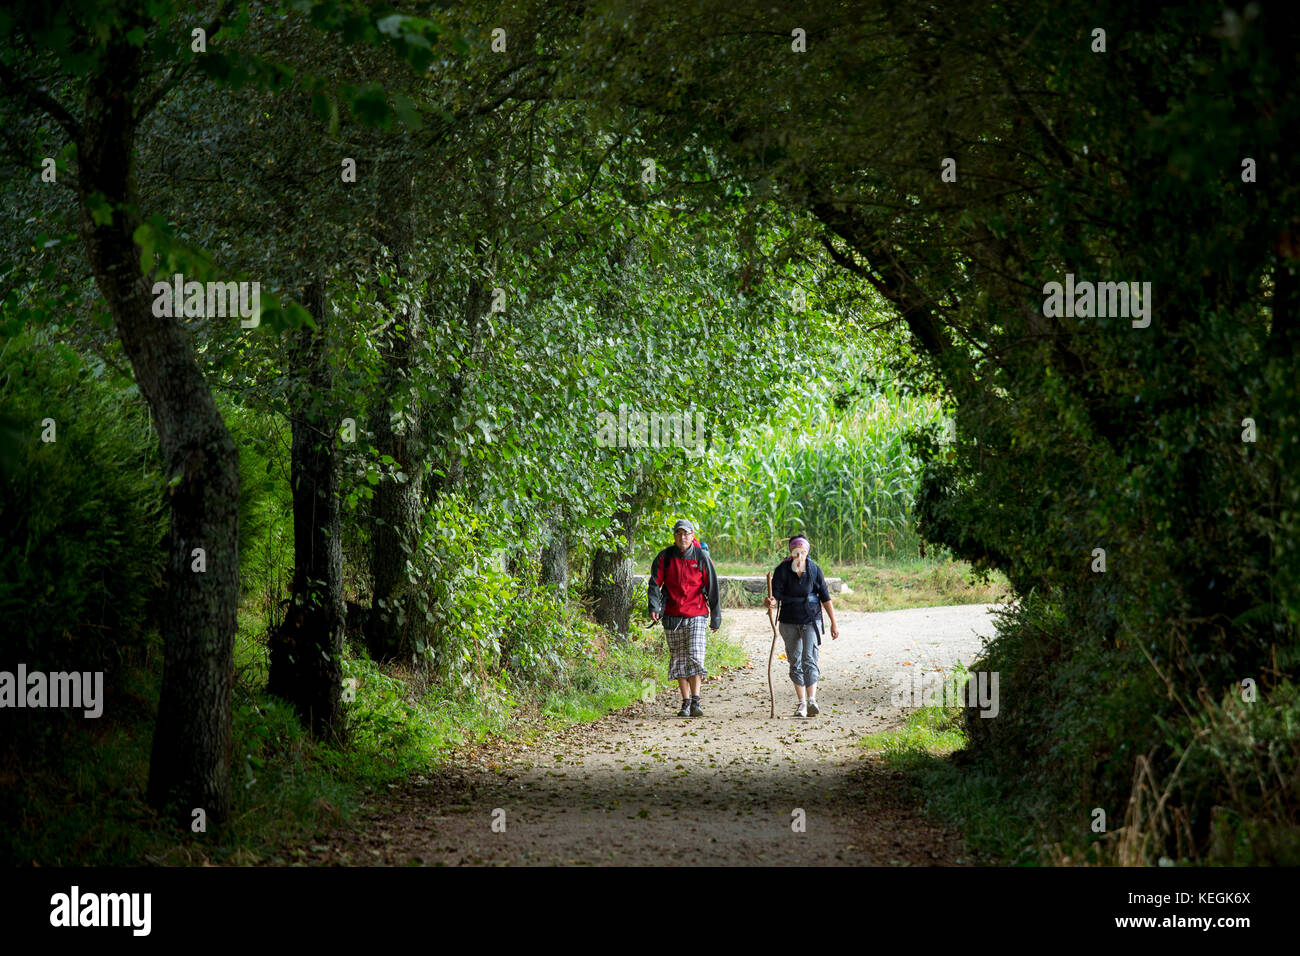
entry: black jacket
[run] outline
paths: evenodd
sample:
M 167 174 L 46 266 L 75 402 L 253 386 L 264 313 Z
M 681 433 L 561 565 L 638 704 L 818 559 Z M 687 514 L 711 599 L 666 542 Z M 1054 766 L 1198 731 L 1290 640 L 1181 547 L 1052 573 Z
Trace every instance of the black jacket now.
M 822 630 L 822 602 L 829 602 L 831 598 L 823 572 L 818 565 L 809 558 L 802 577 L 796 575 L 792 568 L 791 561 L 788 557 L 776 567 L 772 581 L 773 595 L 781 604 L 779 622 L 794 624 L 816 624 L 819 644 Z

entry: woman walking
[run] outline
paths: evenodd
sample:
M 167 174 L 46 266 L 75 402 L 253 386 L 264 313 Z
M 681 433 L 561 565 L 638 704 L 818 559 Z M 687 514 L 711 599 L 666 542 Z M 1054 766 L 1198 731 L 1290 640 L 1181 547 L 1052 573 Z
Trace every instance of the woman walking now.
M 699 701 L 700 681 L 705 674 L 706 619 L 714 632 L 721 624 L 719 591 L 716 573 L 708 552 L 699 546 L 692 523 L 682 518 L 674 526 L 675 544 L 661 551 L 652 562 L 648 583 L 650 619 L 654 622 L 662 618 L 671 657 L 669 679 L 677 678 L 683 703 L 677 717 L 703 717 Z
M 829 591 L 822 570 L 808 558 L 810 543 L 806 537 L 799 535 L 789 539 L 790 557 L 780 563 L 772 574 L 772 596 L 765 599 L 765 605 L 770 608 L 780 605 L 779 632 L 784 640 L 791 678 L 798 701 L 795 717 L 817 716 L 820 712 L 816 699 L 817 684 L 820 676 L 818 663 L 823 606 L 830 618 L 832 639 L 838 639 L 839 633 Z

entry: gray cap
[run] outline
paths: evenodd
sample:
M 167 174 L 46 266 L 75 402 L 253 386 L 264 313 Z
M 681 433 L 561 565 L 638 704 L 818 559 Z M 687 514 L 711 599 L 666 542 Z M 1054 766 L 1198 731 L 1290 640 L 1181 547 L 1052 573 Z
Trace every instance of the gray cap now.
M 679 519 L 675 524 L 673 528 L 674 533 L 680 529 L 684 529 L 693 534 L 695 533 L 695 528 L 689 520 L 685 519 Z

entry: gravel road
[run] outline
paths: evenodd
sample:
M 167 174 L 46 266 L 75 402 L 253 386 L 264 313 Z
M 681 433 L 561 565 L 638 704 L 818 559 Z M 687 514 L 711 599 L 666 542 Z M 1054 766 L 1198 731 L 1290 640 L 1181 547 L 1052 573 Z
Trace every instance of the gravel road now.
M 764 609 L 726 609 L 723 617 L 731 638 L 742 642 L 751 663 L 708 679 L 701 693 L 704 718 L 677 718 L 677 687 L 665 685 L 652 704 L 641 703 L 596 721 L 555 732 L 530 747 L 517 744 L 494 753 L 490 771 L 481 760 L 454 765 L 375 800 L 350 827 L 301 852 L 300 861 L 319 864 L 544 865 L 949 865 L 963 862 L 961 837 L 923 819 L 903 779 L 865 754 L 858 742 L 863 735 L 900 726 L 906 712 L 891 703 L 896 674 L 909 667 L 930 671 L 973 662 L 993 626 L 989 605 L 964 605 L 872 613 L 839 611 L 841 637 L 834 643 L 826 633 L 821 651 L 820 717 L 793 717 L 795 700 L 784 660 L 773 662 L 777 717 L 770 719 L 766 667 L 772 632 Z

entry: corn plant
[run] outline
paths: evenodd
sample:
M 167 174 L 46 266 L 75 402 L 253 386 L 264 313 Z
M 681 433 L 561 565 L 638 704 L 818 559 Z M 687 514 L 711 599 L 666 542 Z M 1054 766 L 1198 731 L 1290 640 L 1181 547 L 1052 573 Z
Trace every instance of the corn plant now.
M 905 443 L 906 432 L 937 421 L 942 416 L 937 402 L 886 389 L 843 411 L 815 407 L 803 420 L 764 425 L 746 435 L 726 452 L 733 480 L 717 497 L 715 506 L 702 516 L 712 550 L 719 559 L 737 561 L 764 560 L 796 530 L 809 536 L 819 559 L 828 562 L 858 562 L 886 556 L 914 556 L 920 544 L 913 525 L 912 505 L 919 475 L 918 466 Z

